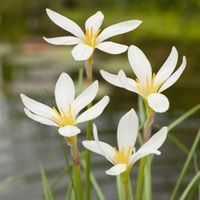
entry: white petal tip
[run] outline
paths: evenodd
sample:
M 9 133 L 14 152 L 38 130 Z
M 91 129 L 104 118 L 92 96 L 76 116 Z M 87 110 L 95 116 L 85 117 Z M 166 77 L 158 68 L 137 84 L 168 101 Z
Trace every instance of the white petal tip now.
M 158 93 L 153 93 L 151 94 L 147 97 L 147 99 L 148 103 L 151 108 L 156 112 L 161 113 L 166 112 L 169 108 L 169 102 L 166 96 L 162 94 Z
M 65 137 L 71 137 L 76 135 L 82 132 L 81 131 L 79 128 L 78 128 L 74 126 L 64 126 L 66 127 L 62 127 L 58 129 L 59 134 Z
M 125 170 L 126 172 L 127 166 L 124 164 L 118 164 L 114 166 L 105 172 L 107 173 L 106 174 L 113 176 L 119 175 L 120 174 L 124 172 Z

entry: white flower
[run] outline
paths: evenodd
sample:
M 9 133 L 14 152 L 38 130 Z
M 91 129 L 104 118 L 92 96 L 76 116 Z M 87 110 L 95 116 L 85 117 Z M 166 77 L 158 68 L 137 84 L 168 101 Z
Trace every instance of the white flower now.
M 115 24 L 106 28 L 103 31 L 99 30 L 105 16 L 99 11 L 87 19 L 85 23 L 85 34 L 77 24 L 68 18 L 61 15 L 56 12 L 49 9 L 46 9 L 47 14 L 49 17 L 55 24 L 74 35 L 75 36 L 67 36 L 51 38 L 44 38 L 46 42 L 56 45 L 76 45 L 72 51 L 72 55 L 75 60 L 86 60 L 92 55 L 95 48 L 96 48 L 107 53 L 114 54 L 118 54 L 122 53 L 126 51 L 128 47 L 124 45 L 116 43 L 110 41 L 104 42 L 105 40 L 114 36 L 122 34 L 131 31 L 136 28 L 142 23 L 138 20 L 131 20 Z
M 159 155 L 161 152 L 157 150 L 159 149 L 164 142 L 167 136 L 167 127 L 163 127 L 144 144 L 140 147 L 138 151 L 136 151 L 135 146 L 136 141 L 138 133 L 138 118 L 134 110 L 132 109 L 127 113 L 120 119 L 117 131 L 117 137 L 118 149 L 113 147 L 106 143 L 99 141 L 96 127 L 94 124 L 93 127 L 94 141 L 88 140 L 82 142 L 84 147 L 98 154 L 102 155 L 115 166 L 106 171 L 107 174 L 112 175 L 118 175 L 131 168 L 135 162 L 141 158 L 150 154 L 155 154 Z
M 24 110 L 26 115 L 30 118 L 36 121 L 47 125 L 59 127 L 58 131 L 62 136 L 69 137 L 79 134 L 81 132 L 77 125 L 78 124 L 87 121 L 91 120 L 99 116 L 103 111 L 107 105 L 109 101 L 109 97 L 105 96 L 97 103 L 87 110 L 79 114 L 87 105 L 93 101 L 97 94 L 99 86 L 98 85 L 98 81 L 96 81 L 83 91 L 80 95 L 75 98 L 75 89 L 73 81 L 67 73 L 62 73 L 57 81 L 55 88 L 55 99 L 57 108 L 53 107 L 53 108 L 38 102 L 28 97 L 23 94 L 20 95 L 23 103 L 25 106 Z
M 149 106 L 156 112 L 160 112 L 161 113 L 167 111 L 169 107 L 169 102 L 166 96 L 160 93 L 162 92 L 174 84 L 178 79 L 180 77 L 186 66 L 186 58 L 184 55 L 183 58 L 182 63 L 178 69 L 174 72 L 177 63 L 178 57 L 178 53 L 175 47 L 173 47 L 170 54 L 165 62 L 161 68 L 155 76 L 155 73 L 152 74 L 152 69 L 150 64 L 148 60 L 142 51 L 138 47 L 131 45 L 128 50 L 128 58 L 133 71 L 138 79 L 134 80 L 126 77 L 124 71 L 120 70 L 117 75 L 112 74 L 101 70 L 101 74 L 105 80 L 114 85 L 128 90 L 136 93 L 142 96 L 147 101 Z

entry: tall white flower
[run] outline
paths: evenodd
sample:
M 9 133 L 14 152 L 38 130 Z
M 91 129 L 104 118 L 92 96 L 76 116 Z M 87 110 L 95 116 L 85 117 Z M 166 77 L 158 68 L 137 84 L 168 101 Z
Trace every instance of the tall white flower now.
M 148 60 L 142 51 L 138 47 L 131 45 L 128 50 L 128 59 L 133 71 L 137 77 L 136 81 L 130 78 L 127 78 L 123 70 L 120 70 L 117 75 L 112 74 L 101 70 L 101 74 L 105 80 L 114 85 L 128 90 L 136 93 L 140 95 L 147 101 L 149 106 L 156 112 L 160 112 L 161 113 L 167 111 L 169 107 L 169 102 L 166 96 L 160 93 L 162 92 L 174 84 L 179 78 L 184 70 L 186 66 L 186 58 L 187 57 L 183 56 L 182 63 L 178 69 L 174 72 L 178 59 L 178 53 L 175 47 L 173 47 L 170 54 L 165 62 L 160 69 L 157 74 L 153 73 L 152 75 L 152 69 L 150 64 Z
M 150 154 L 156 154 L 158 155 L 162 152 L 158 151 L 158 150 L 164 142 L 167 136 L 167 127 L 163 127 L 144 144 L 140 147 L 138 151 L 136 151 L 135 145 L 138 133 L 138 118 L 134 110 L 132 109 L 127 113 L 120 119 L 117 131 L 117 138 L 118 148 L 113 147 L 106 143 L 99 141 L 97 131 L 96 125 L 93 125 L 93 132 L 95 140 L 87 140 L 82 142 L 84 147 L 94 152 L 103 156 L 110 162 L 115 165 L 105 172 L 108 174 L 111 175 L 118 175 L 131 168 L 135 162 L 141 158 Z
M 46 42 L 56 45 L 76 45 L 72 51 L 72 55 L 75 60 L 86 60 L 92 55 L 95 48 L 96 48 L 107 53 L 114 54 L 118 54 L 122 53 L 126 51 L 128 47 L 124 45 L 116 43 L 110 41 L 104 42 L 105 40 L 114 36 L 122 34 L 131 31 L 136 28 L 142 23 L 138 20 L 131 20 L 115 24 L 106 28 L 103 31 L 99 30 L 105 16 L 99 11 L 87 19 L 85 23 L 85 31 L 83 32 L 79 26 L 74 22 L 68 18 L 61 15 L 56 12 L 49 9 L 46 9 L 47 14 L 52 21 L 57 25 L 63 29 L 69 32 L 75 36 L 67 36 L 51 38 L 44 38 Z
M 67 73 L 62 73 L 57 81 L 55 88 L 55 99 L 57 107 L 52 108 L 48 106 L 38 102 L 28 97 L 23 94 L 20 95 L 23 103 L 25 106 L 24 111 L 27 116 L 32 119 L 43 124 L 59 127 L 58 132 L 63 136 L 67 137 L 71 137 L 80 133 L 81 131 L 77 126 L 77 124 L 87 121 L 91 120 L 99 116 L 103 111 L 107 105 L 109 101 L 109 97 L 105 96 L 98 102 L 89 109 L 85 111 L 80 114 L 81 111 L 90 103 L 91 103 L 96 96 L 99 88 L 98 81 L 96 81 L 83 91 L 80 95 L 75 98 L 75 89 L 73 81 Z

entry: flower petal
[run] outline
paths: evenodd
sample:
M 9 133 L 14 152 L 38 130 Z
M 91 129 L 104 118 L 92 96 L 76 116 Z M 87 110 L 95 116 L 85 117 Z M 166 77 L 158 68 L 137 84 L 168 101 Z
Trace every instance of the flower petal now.
M 147 148 L 145 148 L 143 149 L 139 151 L 139 150 L 134 154 L 132 155 L 130 161 L 130 165 L 134 164 L 136 162 L 143 157 L 147 156 L 151 154 L 153 154 L 160 155 L 161 153 L 161 152 L 155 149 Z
M 105 156 L 106 153 L 108 157 L 109 154 L 109 158 L 110 156 L 113 160 L 114 154 L 115 153 L 113 147 L 106 143 L 99 141 L 99 144 L 103 150 L 103 153 L 102 151 L 99 147 L 96 141 L 88 140 L 86 140 L 82 142 L 83 146 L 87 149 L 95 153 L 99 154 L 103 156 Z
M 90 140 L 86 140 L 82 142 L 83 146 L 89 150 L 101 155 L 105 157 L 106 159 L 112 163 L 114 163 L 113 160 L 114 160 L 115 152 L 113 147 L 106 143 L 99 141 L 98 137 L 97 128 L 94 123 L 93 126 L 93 131 L 94 139 L 95 139 L 94 141 Z
M 128 48 L 128 46 L 113 42 L 107 41 L 109 42 L 105 42 L 99 43 L 96 47 L 96 48 L 107 53 L 112 54 L 120 54 L 125 52 Z
M 67 31 L 71 33 L 81 39 L 84 38 L 84 34 L 80 27 L 74 22 L 66 17 L 63 16 L 56 12 L 49 9 L 46 9 L 47 14 L 52 21 L 57 25 Z
M 132 165 L 134 163 L 141 158 L 148 155 L 153 153 L 159 155 L 160 153 L 161 152 L 156 149 L 159 149 L 161 147 L 166 139 L 167 135 L 167 131 L 168 131 L 167 127 L 164 127 L 161 129 L 155 134 L 143 145 L 142 146 L 136 153 L 131 156 L 131 161 Z
M 168 80 L 163 84 L 159 90 L 159 92 L 161 92 L 165 90 L 174 84 L 179 78 L 183 72 L 185 68 L 187 63 L 186 61 L 186 57 L 184 55 L 183 60 L 181 66 L 168 78 L 170 79 L 166 79 Z
M 118 164 L 114 166 L 113 167 L 106 171 L 106 174 L 113 176 L 119 175 L 120 174 L 124 172 L 125 170 L 126 172 L 127 166 L 126 164 Z
M 167 137 L 168 128 L 166 127 L 162 127 L 159 131 L 154 134 L 145 144 L 143 144 L 141 148 L 146 148 L 159 149 L 163 144 Z
M 99 86 L 98 81 L 96 81 L 87 88 L 74 100 L 73 105 L 74 111 L 76 116 L 84 107 L 85 107 L 91 102 L 93 101 L 97 94 Z
M 160 69 L 156 75 L 154 84 L 156 85 L 160 83 L 162 83 L 167 80 L 174 70 L 176 66 L 178 58 L 178 53 L 175 47 L 173 47 L 170 53 L 170 54 L 165 62 Z
M 151 94 L 147 97 L 147 99 L 148 103 L 151 108 L 156 112 L 161 113 L 166 112 L 169 108 L 169 102 L 166 96 L 162 94 L 158 93 L 153 93 Z
M 117 75 L 112 74 L 103 70 L 100 70 L 100 72 L 102 76 L 105 80 L 111 84 L 121 88 L 124 88 L 131 91 L 136 92 L 137 90 L 136 85 L 137 87 L 137 84 L 133 79 L 129 78 L 127 78 L 124 72 L 122 71 L 124 70 L 120 70 Z
M 120 70 L 118 73 L 118 77 L 122 86 L 126 89 L 128 90 L 139 94 L 139 93 L 136 81 L 135 81 L 132 79 L 126 77 L 126 75 L 123 70 Z
M 113 85 L 117 86 L 118 87 L 122 87 L 120 88 L 124 87 L 122 86 L 120 81 L 119 80 L 118 75 L 115 75 L 110 73 L 103 70 L 100 70 L 100 72 L 103 78 L 108 82 Z
M 80 133 L 81 133 L 81 131 L 78 127 L 69 125 L 67 125 L 67 126 L 59 128 L 58 130 L 59 134 L 65 137 L 71 137 L 76 135 Z
M 138 133 L 138 128 L 139 124 L 137 115 L 133 108 L 131 110 L 122 117 L 119 122 L 117 132 L 117 136 L 118 148 L 120 149 L 125 148 L 125 150 L 127 150 L 131 147 L 134 147 Z
M 85 44 L 81 43 L 77 45 L 72 49 L 72 53 L 71 51 L 73 57 L 76 61 L 87 60 L 92 54 L 94 49 L 91 47 Z
M 68 109 L 68 104 L 72 102 L 74 100 L 75 94 L 75 89 L 73 81 L 70 76 L 66 73 L 62 73 L 58 79 L 55 88 L 55 98 L 57 106 L 59 109 L 63 109 L 66 112 Z
M 130 20 L 128 21 L 127 21 L 115 24 L 110 26 L 106 28 L 101 32 L 97 38 L 97 41 L 100 42 L 101 42 L 107 39 L 116 35 L 118 35 L 131 31 L 139 26 L 142 22 L 138 20 Z
M 55 45 L 74 45 L 80 43 L 81 41 L 79 38 L 71 36 L 62 36 L 64 37 L 59 37 L 49 38 L 43 37 L 44 40 L 49 43 Z
M 53 109 L 48 106 L 45 105 L 30 98 L 23 94 L 20 94 L 21 99 L 26 108 L 37 115 L 47 118 L 51 118 L 51 117 L 53 114 Z
M 102 12 L 100 11 L 97 12 L 86 20 L 85 27 L 86 31 L 87 29 L 91 29 L 92 27 L 92 33 L 95 34 L 99 29 L 104 19 L 104 16 Z
M 84 112 L 77 118 L 76 123 L 79 123 L 91 120 L 97 118 L 102 113 L 109 102 L 109 98 L 108 96 L 104 96 L 101 100 L 89 109 Z
M 146 84 L 147 78 L 149 79 L 147 80 L 151 82 L 152 78 L 152 71 L 151 66 L 148 60 L 143 52 L 137 47 L 133 45 L 131 45 L 128 50 L 128 56 L 129 62 L 131 66 L 133 71 L 137 77 L 145 88 Z
M 24 108 L 24 111 L 27 116 L 33 120 L 43 124 L 51 126 L 55 126 L 58 127 L 58 126 L 53 120 L 40 116 L 37 115 L 30 112 L 28 109 Z

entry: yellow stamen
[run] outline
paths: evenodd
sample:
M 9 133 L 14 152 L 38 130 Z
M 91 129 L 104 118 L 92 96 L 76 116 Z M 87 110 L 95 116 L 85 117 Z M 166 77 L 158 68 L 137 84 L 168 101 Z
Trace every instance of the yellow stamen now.
M 96 47 L 96 39 L 100 31 L 100 29 L 95 33 L 93 32 L 93 28 L 91 27 L 92 28 L 88 28 L 86 29 L 85 38 L 85 44 L 86 44 L 94 48 Z
M 63 127 L 67 125 L 74 125 L 75 123 L 75 119 L 73 118 L 71 105 L 69 102 L 68 107 L 69 105 L 68 110 L 68 112 L 67 115 L 61 107 L 60 111 L 59 111 L 54 107 L 53 106 L 53 110 L 55 114 L 55 115 L 50 117 L 61 127 Z
M 134 151 L 135 153 L 135 148 L 130 147 L 130 149 L 129 147 L 127 152 L 123 146 L 122 149 L 118 150 L 115 148 L 114 149 L 115 153 L 114 160 L 116 164 L 122 163 L 123 164 L 127 164 L 128 166 L 130 159 L 131 155 Z
M 137 79 L 136 81 L 138 85 L 137 86 L 140 93 L 146 97 L 150 94 L 152 93 L 156 93 L 159 89 L 163 83 L 164 82 L 161 82 L 155 85 L 155 73 L 154 72 L 152 78 L 151 82 L 148 78 L 148 76 L 146 76 L 146 86 L 144 87 L 141 82 L 141 81 Z

